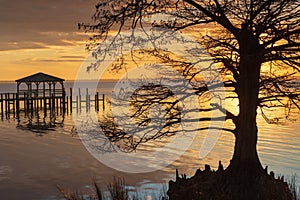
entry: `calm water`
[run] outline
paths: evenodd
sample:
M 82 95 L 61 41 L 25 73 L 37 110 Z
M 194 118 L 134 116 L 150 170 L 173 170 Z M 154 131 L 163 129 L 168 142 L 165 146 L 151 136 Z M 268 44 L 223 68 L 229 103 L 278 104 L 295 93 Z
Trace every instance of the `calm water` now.
M 213 168 L 217 168 L 218 161 L 222 160 L 224 165 L 228 165 L 230 159 L 233 151 L 233 135 L 226 133 L 222 134 L 213 150 L 203 159 L 199 158 L 199 148 L 205 136 L 205 134 L 199 136 L 185 154 L 168 166 L 156 172 L 137 174 L 129 174 L 117 171 L 106 166 L 98 161 L 88 153 L 78 136 L 71 135 L 74 124 L 72 116 L 67 116 L 63 124 L 59 124 L 55 130 L 41 136 L 29 131 L 17 129 L 16 126 L 17 122 L 13 119 L 0 122 L 0 193 L 1 199 L 60 199 L 61 197 L 56 187 L 58 185 L 63 188 L 73 190 L 90 190 L 90 186 L 93 178 L 103 185 L 111 180 L 113 176 L 124 177 L 129 185 L 134 185 L 139 190 L 151 193 L 159 187 L 161 183 L 167 183 L 169 179 L 174 179 L 175 169 L 178 168 L 181 173 L 185 173 L 189 176 L 194 174 L 197 168 L 203 168 L 205 164 L 210 164 Z M 263 165 L 268 165 L 270 170 L 274 171 L 278 175 L 283 175 L 289 177 L 294 174 L 300 175 L 300 120 L 292 123 L 288 122 L 282 125 L 269 125 L 260 117 L 258 118 L 259 132 L 258 150 L 260 158 Z M 109 95 L 113 84 L 112 82 L 105 82 L 99 84 L 98 92 Z M 15 92 L 15 83 L 7 83 L 0 83 L 0 92 Z M 73 82 L 66 82 L 66 88 L 72 87 Z M 300 185 L 299 176 L 296 182 Z

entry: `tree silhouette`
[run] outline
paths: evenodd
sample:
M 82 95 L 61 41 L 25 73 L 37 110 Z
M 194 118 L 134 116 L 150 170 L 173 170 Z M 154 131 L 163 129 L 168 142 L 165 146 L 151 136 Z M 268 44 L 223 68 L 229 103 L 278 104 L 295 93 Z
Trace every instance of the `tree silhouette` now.
M 226 120 L 232 121 L 235 127 L 231 131 L 236 138 L 233 157 L 229 166 L 226 170 L 230 173 L 241 174 L 262 174 L 263 169 L 257 154 L 257 144 L 258 130 L 256 122 L 257 110 L 260 109 L 262 114 L 269 123 L 276 123 L 280 117 L 271 118 L 266 112 L 279 108 L 284 108 L 287 117 L 293 107 L 300 109 L 299 102 L 299 92 L 294 88 L 293 81 L 300 69 L 300 54 L 299 50 L 300 28 L 300 1 L 296 0 L 186 0 L 135 0 L 127 1 L 119 0 L 115 1 L 103 0 L 96 5 L 96 11 L 93 17 L 94 22 L 90 24 L 79 24 L 79 28 L 94 33 L 86 47 L 92 48 L 95 44 L 99 44 L 107 39 L 112 30 L 117 36 L 122 30 L 135 29 L 149 23 L 148 18 L 157 14 L 168 15 L 167 19 L 153 21 L 152 26 L 165 28 L 177 31 L 193 31 L 198 43 L 203 45 L 218 65 L 220 71 L 226 79 L 224 85 L 231 94 L 228 98 L 238 99 L 239 112 L 235 114 L 226 108 L 214 106 L 206 110 L 219 109 L 226 114 Z M 204 27 L 208 29 L 206 33 L 196 31 Z M 182 69 L 186 69 L 191 65 L 182 63 Z M 205 87 L 198 87 L 199 93 L 205 91 Z M 164 134 L 156 136 L 161 138 Z

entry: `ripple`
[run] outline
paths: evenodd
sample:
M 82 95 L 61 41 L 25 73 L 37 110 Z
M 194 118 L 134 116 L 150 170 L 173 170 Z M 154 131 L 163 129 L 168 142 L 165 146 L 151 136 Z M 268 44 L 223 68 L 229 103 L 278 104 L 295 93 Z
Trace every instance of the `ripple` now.
M 0 166 L 0 181 L 2 181 L 8 179 L 9 179 L 9 174 L 13 171 L 11 167 L 7 165 L 4 165 Z

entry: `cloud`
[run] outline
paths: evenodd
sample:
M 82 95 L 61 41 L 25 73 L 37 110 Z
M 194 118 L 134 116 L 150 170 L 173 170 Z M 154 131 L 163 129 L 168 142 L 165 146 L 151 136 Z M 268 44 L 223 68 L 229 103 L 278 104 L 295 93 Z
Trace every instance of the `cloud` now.
M 48 48 L 43 44 L 42 44 L 34 42 L 0 42 L 0 51 L 9 51 L 13 50 L 30 49 L 43 49 Z
M 38 60 L 34 60 L 34 62 L 42 63 L 46 62 L 48 63 L 53 62 L 51 63 L 56 62 L 57 64 L 57 62 L 61 63 L 66 62 L 78 62 L 82 63 L 82 60 L 70 59 L 36 59 Z
M 86 41 L 86 36 L 81 35 L 77 32 L 69 32 L 71 33 L 63 32 L 38 32 L 33 34 L 25 31 L 24 34 L 22 34 L 18 36 L 14 36 L 10 38 L 6 37 L 1 37 L 0 40 L 0 51 L 12 50 L 29 49 L 33 49 L 48 48 L 51 46 L 73 46 L 80 45 L 84 44 L 84 41 Z
M 95 0 L 50 0 L 52 1 L 44 0 L 1 0 L 0 5 L 0 43 L 1 45 L 0 50 L 8 50 L 34 48 L 45 48 L 49 45 L 73 45 L 74 41 L 87 39 L 87 37 L 77 32 L 77 23 L 82 21 L 86 22 L 89 21 L 94 11 L 94 6 L 97 1 Z
M 73 59 L 71 58 L 76 59 L 85 59 L 85 57 L 83 56 L 61 56 L 61 58 L 66 58 Z

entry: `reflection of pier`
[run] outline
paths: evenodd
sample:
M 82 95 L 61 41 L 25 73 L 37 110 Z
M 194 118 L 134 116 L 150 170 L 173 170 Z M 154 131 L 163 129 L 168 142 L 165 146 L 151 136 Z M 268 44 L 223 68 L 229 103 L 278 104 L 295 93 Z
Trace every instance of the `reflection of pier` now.
M 1 119 L 8 119 L 12 117 L 19 120 L 24 117 L 29 119 L 29 123 L 33 126 L 32 119 L 36 118 L 38 123 L 40 123 L 40 119 L 43 119 L 41 126 L 45 126 L 46 118 L 55 123 L 55 119 L 59 117 L 63 120 L 65 115 L 73 112 L 74 108 L 78 113 L 84 108 L 88 111 L 94 106 L 96 111 L 98 111 L 102 101 L 102 109 L 104 109 L 104 101 L 105 97 L 103 94 L 100 98 L 98 91 L 95 95 L 90 95 L 88 89 L 82 92 L 79 90 L 77 95 L 73 97 L 73 92 L 71 87 L 70 90 L 70 94 L 66 95 L 64 84 L 64 79 L 52 76 L 43 73 L 39 73 L 20 79 L 16 80 L 17 86 L 17 93 L 4 93 L 0 94 L 0 105 Z

